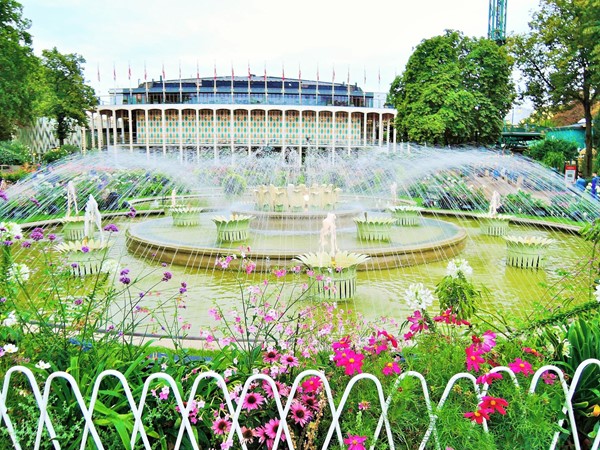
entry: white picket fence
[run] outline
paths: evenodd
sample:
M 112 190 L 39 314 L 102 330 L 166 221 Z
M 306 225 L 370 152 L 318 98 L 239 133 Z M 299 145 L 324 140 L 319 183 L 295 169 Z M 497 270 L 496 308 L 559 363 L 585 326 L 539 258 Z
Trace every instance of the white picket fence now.
M 181 414 L 181 423 L 174 449 L 179 450 L 186 433 L 195 449 L 200 448 L 195 441 L 189 417 L 192 402 L 185 402 L 178 390 L 176 382 L 171 376 L 161 373 L 152 374 L 146 379 L 140 399 L 136 402 L 126 378 L 122 373 L 112 370 L 103 371 L 95 380 L 90 401 L 86 403 L 74 378 L 66 372 L 56 372 L 49 375 L 41 392 L 32 371 L 26 367 L 16 366 L 8 370 L 4 378 L 0 401 L 1 420 L 11 436 L 14 449 L 22 450 L 7 410 L 6 402 L 11 386 L 11 380 L 16 373 L 27 377 L 40 411 L 34 450 L 40 449 L 45 429 L 55 449 L 60 449 L 51 419 L 46 411 L 53 381 L 61 378 L 70 384 L 85 422 L 80 449 L 84 449 L 90 439 L 99 450 L 104 448 L 93 422 L 93 413 L 102 381 L 108 377 L 114 377 L 121 383 L 135 421 L 131 436 L 131 447 L 140 448 L 140 439 L 144 449 L 150 449 L 150 443 L 142 422 L 147 397 L 152 386 L 159 382 L 169 386 Z M 188 400 L 194 399 L 200 382 L 205 379 L 213 379 L 222 391 L 232 423 L 227 440 L 236 441 L 246 450 L 247 446 L 243 442 L 241 426 L 239 422 L 243 401 L 252 383 L 262 381 L 269 383 L 272 389 L 281 425 L 278 429 L 273 448 L 285 448 L 295 450 L 286 421 L 295 395 L 302 381 L 307 377 L 317 376 L 321 379 L 332 416 L 332 420 L 322 448 L 345 448 L 339 420 L 345 408 L 349 396 L 357 381 L 370 380 L 377 391 L 382 412 L 372 442 L 371 450 L 376 448 L 378 442 L 386 442 L 390 450 L 395 450 L 391 427 L 386 415 L 392 398 L 385 398 L 382 385 L 374 375 L 364 373 L 355 376 L 349 381 L 338 405 L 334 401 L 328 381 L 322 372 L 307 369 L 296 377 L 285 405 L 283 403 L 273 379 L 263 374 L 253 375 L 246 380 L 235 407 L 222 375 L 212 371 L 200 373 L 196 376 Z M 572 400 L 582 374 L 587 367 L 593 365 L 600 367 L 600 359 L 588 359 L 578 367 L 569 386 L 559 368 L 549 364 L 538 369 L 531 380 L 528 392 L 534 394 L 542 375 L 547 371 L 555 374 L 561 385 L 564 396 L 563 412 L 567 415 L 568 428 L 574 436 L 575 449 L 581 450 L 576 427 Z M 398 376 L 394 386 L 394 391 L 405 377 L 415 377 L 420 383 L 429 417 L 429 426 L 418 449 L 424 449 L 431 438 L 436 449 L 441 449 L 437 434 L 436 419 L 430 398 L 426 380 L 420 373 L 409 371 Z M 464 378 L 472 382 L 474 391 L 480 399 L 487 394 L 488 386 L 479 387 L 474 376 L 469 373 L 458 373 L 449 380 L 436 409 L 440 411 L 457 381 Z M 520 388 L 516 375 L 507 367 L 496 367 L 490 372 L 504 372 L 511 378 L 516 387 Z M 559 432 L 554 435 L 549 450 L 555 449 L 559 439 Z M 600 433 L 594 440 L 591 450 L 598 450 L 600 443 Z M 285 442 L 280 445 L 282 432 L 286 437 Z M 487 433 L 487 424 L 484 420 L 483 427 Z M 557 424 L 564 427 L 564 419 Z

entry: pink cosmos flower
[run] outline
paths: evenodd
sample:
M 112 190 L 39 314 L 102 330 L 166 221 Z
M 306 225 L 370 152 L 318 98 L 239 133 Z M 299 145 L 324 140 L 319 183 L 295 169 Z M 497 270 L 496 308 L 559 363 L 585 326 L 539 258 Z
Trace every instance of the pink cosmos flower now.
M 313 393 L 318 391 L 321 387 L 322 383 L 321 379 L 317 376 L 315 376 L 311 377 L 302 383 L 302 387 L 303 391 L 308 393 L 309 392 Z
M 496 334 L 489 330 L 487 330 L 487 331 L 483 333 L 481 341 L 481 349 L 485 352 L 489 352 L 492 348 L 496 346 Z
M 161 390 L 159 397 L 160 400 L 165 400 L 167 399 L 169 395 L 170 389 L 168 386 L 164 386 Z
M 345 375 L 352 375 L 356 372 L 357 373 L 362 373 L 362 366 L 364 355 L 352 352 L 352 354 L 348 358 L 345 365 Z
M 294 402 L 291 407 L 291 416 L 295 423 L 303 427 L 312 419 L 312 412 L 299 402 Z
M 557 375 L 549 371 L 545 371 L 542 375 L 541 377 L 546 384 L 550 385 L 554 384 L 557 377 Z
M 334 351 L 336 351 L 349 348 L 350 344 L 350 340 L 349 336 L 346 336 L 339 341 L 335 342 L 332 343 L 332 347 Z
M 218 417 L 213 423 L 211 427 L 215 434 L 219 435 L 223 435 L 229 432 L 231 428 L 231 422 L 225 418 Z
M 494 380 L 503 378 L 501 374 L 499 373 L 493 372 L 495 373 L 489 373 L 489 372 L 482 375 L 476 379 L 477 383 L 482 384 L 486 383 L 490 386 Z
M 468 347 L 467 347 L 465 351 L 467 356 L 466 360 L 467 370 L 473 370 L 477 373 L 480 369 L 480 364 L 484 363 L 485 359 L 481 357 L 482 351 L 477 344 L 474 344 Z
M 383 368 L 382 370 L 383 374 L 387 376 L 395 374 L 400 374 L 401 370 L 400 366 L 394 361 L 390 362 L 388 362 Z
M 260 393 L 253 392 L 249 392 L 244 399 L 243 406 L 248 411 L 257 409 L 264 403 L 265 399 Z
M 278 270 L 274 270 L 274 275 L 278 278 L 284 277 L 287 273 L 286 269 L 276 269 Z
M 508 406 L 508 403 L 505 399 L 488 396 L 484 396 L 479 406 L 480 409 L 491 412 L 497 412 L 503 415 L 507 414 L 504 408 Z
M 526 376 L 534 373 L 534 372 L 530 363 L 519 358 L 516 358 L 514 362 L 508 364 L 509 368 L 516 374 L 517 373 L 521 373 Z
M 348 449 L 346 450 L 365 450 L 365 446 L 363 445 L 366 440 L 366 436 L 351 435 L 349 434 L 347 438 L 344 439 L 344 444 L 348 445 Z
M 489 421 L 489 415 L 491 411 L 487 410 L 480 409 L 476 411 L 464 413 L 464 417 L 469 419 L 479 424 L 482 424 L 484 419 Z
M 410 330 L 411 332 L 415 333 L 426 330 L 428 329 L 428 325 L 425 321 L 425 319 L 421 313 L 422 312 L 418 310 L 413 313 L 414 314 L 406 319 L 411 323 Z

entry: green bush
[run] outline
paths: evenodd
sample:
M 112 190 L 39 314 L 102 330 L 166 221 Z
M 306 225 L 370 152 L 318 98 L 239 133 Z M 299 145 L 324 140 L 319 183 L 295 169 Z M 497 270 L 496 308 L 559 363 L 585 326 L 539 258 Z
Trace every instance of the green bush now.
M 223 178 L 222 182 L 222 186 L 224 193 L 228 196 L 237 196 L 242 195 L 245 191 L 247 186 L 246 181 L 241 175 L 233 173 L 229 173 Z
M 2 141 L 0 144 L 0 165 L 21 165 L 32 161 L 31 151 L 27 146 L 17 141 Z
M 77 152 L 81 149 L 76 146 L 68 144 L 62 145 L 62 147 L 50 150 L 42 155 L 42 160 L 46 163 L 51 163 L 68 156 Z
M 578 155 L 578 150 L 577 145 L 573 142 L 560 139 L 546 139 L 530 146 L 526 152 L 526 155 L 536 160 L 541 161 L 550 166 L 555 167 L 557 160 L 563 158 L 559 168 L 562 168 L 564 161 L 575 159 Z
M 24 178 L 28 175 L 29 175 L 29 172 L 23 169 L 20 169 L 15 171 L 9 172 L 0 172 L 0 179 L 5 180 L 5 181 L 10 183 L 14 183 Z

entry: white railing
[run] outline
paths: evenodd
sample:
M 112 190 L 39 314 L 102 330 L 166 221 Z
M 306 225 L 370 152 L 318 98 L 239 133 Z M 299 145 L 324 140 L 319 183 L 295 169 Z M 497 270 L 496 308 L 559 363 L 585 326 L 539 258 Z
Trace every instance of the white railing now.
M 106 377 L 114 377 L 121 385 L 135 421 L 130 439 L 131 447 L 140 448 L 140 438 L 144 449 L 150 449 L 151 445 L 142 422 L 147 397 L 152 385 L 159 381 L 167 385 L 174 396 L 181 418 L 174 450 L 180 449 L 185 435 L 189 438 L 194 449 L 201 449 L 195 440 L 189 416 L 193 403 L 184 401 L 173 378 L 167 374 L 157 373 L 151 375 L 146 379 L 138 403 L 134 398 L 126 378 L 122 373 L 112 370 L 103 371 L 96 379 L 87 405 L 74 378 L 66 372 L 55 372 L 48 376 L 41 391 L 33 372 L 28 367 L 16 366 L 8 370 L 5 376 L 0 397 L 0 417 L 12 440 L 14 449 L 22 450 L 8 412 L 6 401 L 10 390 L 12 375 L 21 374 L 27 378 L 40 413 L 34 450 L 40 449 L 45 428 L 54 448 L 60 449 L 52 421 L 46 410 L 54 381 L 61 378 L 70 385 L 85 423 L 82 435 L 81 449 L 88 448 L 89 439 L 99 449 L 105 449 L 93 422 L 93 414 L 102 382 Z M 335 404 L 329 382 L 323 373 L 315 370 L 305 370 L 296 377 L 284 406 L 273 378 L 260 374 L 252 375 L 246 380 L 235 407 L 225 381 L 221 375 L 212 371 L 197 374 L 189 395 L 189 400 L 195 399 L 201 380 L 213 379 L 221 389 L 232 424 L 227 439 L 235 442 L 246 450 L 239 421 L 244 399 L 252 383 L 258 380 L 268 383 L 273 391 L 278 416 L 281 422 L 272 449 L 285 448 L 295 450 L 286 421 L 296 393 L 303 379 L 315 376 L 321 378 L 332 418 L 322 449 L 345 447 L 339 419 L 344 411 L 349 396 L 356 383 L 361 380 L 370 380 L 377 391 L 382 413 L 373 436 L 373 444 L 369 449 L 374 450 L 379 442 L 385 441 L 391 450 L 395 449 L 392 432 L 387 415 L 391 402 L 391 397 L 385 398 L 383 388 L 376 376 L 369 374 L 360 374 L 353 377 L 347 385 L 338 405 Z M 558 426 L 569 429 L 572 434 L 575 449 L 581 450 L 572 402 L 584 369 L 594 365 L 600 367 L 600 359 L 587 359 L 576 369 L 569 387 L 560 368 L 549 364 L 538 369 L 531 380 L 528 392 L 533 394 L 543 373 L 548 371 L 557 375 L 564 395 L 563 413 L 568 418 L 559 420 Z M 436 426 L 437 417 L 434 412 L 426 380 L 420 373 L 409 371 L 399 375 L 393 387 L 394 392 L 402 380 L 408 377 L 415 377 L 420 383 L 429 418 L 429 425 L 418 448 L 423 450 L 432 437 L 435 449 L 440 449 Z M 479 386 L 471 373 L 460 373 L 453 376 L 448 382 L 441 398 L 435 408 L 436 412 L 442 408 L 457 380 L 466 379 L 473 383 L 473 390 L 480 400 L 487 393 L 488 385 Z M 512 370 L 506 367 L 496 367 L 490 372 L 504 372 L 510 377 L 516 387 L 520 388 L 517 378 Z M 554 435 L 549 450 L 555 449 L 560 436 L 558 430 Z M 591 450 L 598 450 L 600 443 L 600 432 L 592 443 Z M 282 433 L 286 435 L 285 443 L 279 446 Z M 564 420 L 568 420 L 568 428 L 563 426 Z M 487 424 L 484 420 L 483 427 L 487 433 Z M 380 436 L 385 427 L 385 437 Z

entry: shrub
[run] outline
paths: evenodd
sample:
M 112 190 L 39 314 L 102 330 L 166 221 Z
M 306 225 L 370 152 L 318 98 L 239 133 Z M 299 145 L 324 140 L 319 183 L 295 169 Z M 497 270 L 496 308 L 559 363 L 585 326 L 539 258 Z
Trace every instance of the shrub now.
M 4 141 L 0 143 L 0 165 L 20 165 L 31 162 L 31 153 L 30 148 L 17 141 Z
M 559 168 L 562 170 L 562 168 L 564 161 L 574 159 L 578 156 L 577 144 L 573 142 L 560 139 L 546 139 L 530 146 L 526 152 L 526 155 L 553 167 L 560 158 L 562 161 Z
M 42 155 L 42 160 L 47 163 L 51 163 L 68 156 L 77 152 L 80 150 L 77 146 L 66 144 L 61 147 L 53 149 L 47 152 Z
M 245 191 L 247 186 L 246 181 L 241 175 L 233 173 L 228 173 L 223 179 L 221 184 L 224 191 L 227 196 L 238 196 L 242 195 Z

